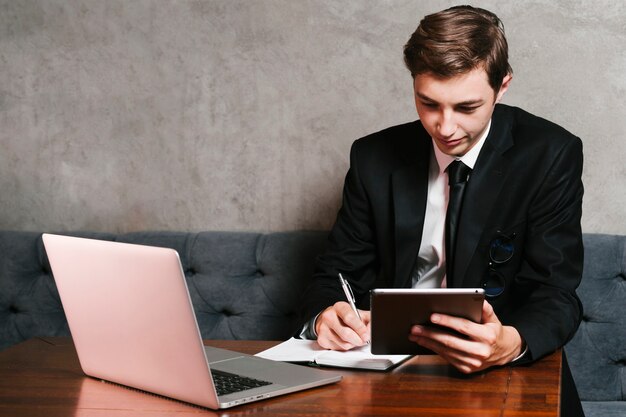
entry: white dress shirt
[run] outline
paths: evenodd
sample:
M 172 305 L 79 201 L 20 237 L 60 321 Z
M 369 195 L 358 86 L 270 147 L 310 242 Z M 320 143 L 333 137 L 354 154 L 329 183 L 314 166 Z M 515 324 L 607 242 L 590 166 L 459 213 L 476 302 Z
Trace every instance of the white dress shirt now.
M 449 193 L 447 166 L 457 159 L 461 161 L 470 168 L 473 169 L 486 138 L 490 132 L 491 120 L 485 131 L 474 146 L 464 155 L 460 157 L 454 157 L 441 152 L 434 142 L 430 160 L 427 199 L 427 204 L 420 248 L 418 254 L 417 272 L 413 277 L 412 287 L 417 288 L 429 288 L 446 287 L 445 228 L 445 222 Z

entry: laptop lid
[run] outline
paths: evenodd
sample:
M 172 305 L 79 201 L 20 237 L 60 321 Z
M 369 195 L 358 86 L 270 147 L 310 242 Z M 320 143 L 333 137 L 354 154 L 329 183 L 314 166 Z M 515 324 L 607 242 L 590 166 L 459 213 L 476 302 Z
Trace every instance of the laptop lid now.
M 217 398 L 210 369 L 177 251 L 172 249 L 48 234 L 42 236 L 82 369 L 87 375 L 214 409 L 221 408 L 334 382 L 341 379 L 340 375 L 290 364 L 270 361 L 262 366 L 254 365 L 259 358 L 219 349 L 207 349 L 217 365 L 228 371 L 252 369 L 255 378 L 265 373 L 273 384 L 264 387 L 229 395 L 227 399 Z

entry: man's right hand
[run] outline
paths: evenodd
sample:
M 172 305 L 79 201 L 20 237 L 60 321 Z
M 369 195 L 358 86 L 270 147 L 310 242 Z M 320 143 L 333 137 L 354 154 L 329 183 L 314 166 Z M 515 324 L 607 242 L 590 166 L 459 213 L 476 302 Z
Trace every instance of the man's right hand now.
M 359 310 L 362 320 L 362 322 L 347 302 L 337 302 L 320 313 L 315 323 L 318 344 L 322 347 L 327 349 L 345 351 L 368 343 L 370 339 L 370 311 Z

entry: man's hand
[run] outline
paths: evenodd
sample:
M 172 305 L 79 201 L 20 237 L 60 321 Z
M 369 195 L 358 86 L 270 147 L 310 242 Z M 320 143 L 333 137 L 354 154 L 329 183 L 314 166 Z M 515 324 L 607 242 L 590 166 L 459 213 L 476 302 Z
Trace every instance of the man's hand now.
M 432 327 L 416 325 L 412 327 L 409 336 L 410 340 L 437 353 L 463 373 L 473 373 L 497 365 L 503 365 L 510 362 L 521 353 L 522 345 L 522 339 L 516 329 L 510 326 L 503 326 L 495 314 L 491 305 L 486 300 L 483 305 L 482 320 L 480 324 L 462 318 L 440 314 L 434 314 L 430 317 L 432 323 L 454 330 L 465 337 Z
M 366 344 L 370 338 L 370 311 L 358 310 L 363 321 L 362 322 L 347 302 L 337 302 L 320 313 L 315 323 L 318 344 L 322 347 L 328 349 L 344 351 Z

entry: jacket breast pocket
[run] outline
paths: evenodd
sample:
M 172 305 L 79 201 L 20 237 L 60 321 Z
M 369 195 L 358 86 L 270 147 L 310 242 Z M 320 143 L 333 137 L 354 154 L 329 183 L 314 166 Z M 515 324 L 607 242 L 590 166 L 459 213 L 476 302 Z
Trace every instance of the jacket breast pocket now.
M 525 231 L 526 221 L 523 220 L 510 227 L 501 227 L 493 228 L 487 237 L 485 251 L 487 256 L 485 260 L 487 267 L 481 284 L 488 298 L 495 298 L 513 290 L 515 283 L 515 276 L 520 269 L 523 258 L 523 251 L 526 232 Z

